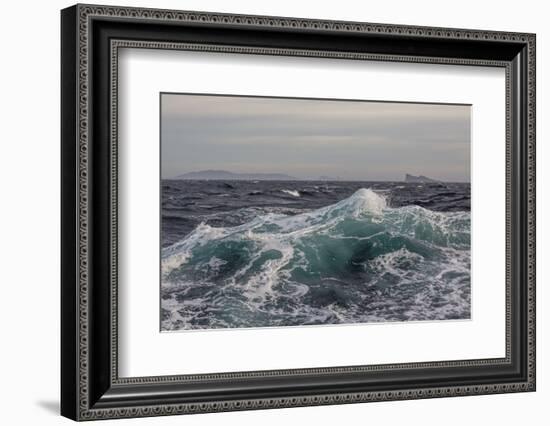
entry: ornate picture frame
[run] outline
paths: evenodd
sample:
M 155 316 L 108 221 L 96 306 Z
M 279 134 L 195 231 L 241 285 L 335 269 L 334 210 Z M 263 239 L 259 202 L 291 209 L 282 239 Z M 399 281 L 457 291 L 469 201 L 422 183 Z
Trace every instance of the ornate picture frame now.
M 61 11 L 62 87 L 62 110 L 61 135 L 62 182 L 61 383 L 61 414 L 74 420 L 86 420 L 334 404 L 531 391 L 535 391 L 535 34 L 347 22 L 89 5 L 77 5 Z M 499 67 L 506 71 L 506 181 L 506 263 L 506 355 L 502 358 L 364 365 L 334 365 L 321 368 L 290 369 L 140 377 L 119 377 L 117 263 L 118 255 L 118 152 L 117 147 L 118 87 L 118 53 L 123 48 L 175 50 L 376 61 Z

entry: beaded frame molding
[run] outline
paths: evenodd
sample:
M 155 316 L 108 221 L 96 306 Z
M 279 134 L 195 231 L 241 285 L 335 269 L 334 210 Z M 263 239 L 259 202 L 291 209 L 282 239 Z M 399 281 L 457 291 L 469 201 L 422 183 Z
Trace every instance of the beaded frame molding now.
M 271 408 L 528 391 L 535 391 L 535 38 L 532 34 L 256 16 L 87 5 L 78 5 L 62 10 L 62 290 L 61 294 L 62 334 L 61 414 L 75 420 L 86 420 Z M 122 378 L 118 376 L 117 270 L 118 190 L 117 181 L 118 53 L 121 48 L 183 50 L 281 56 L 303 56 L 333 59 L 486 66 L 505 68 L 506 80 L 506 343 L 505 358 L 356 366 L 329 366 L 322 368 L 171 376 Z

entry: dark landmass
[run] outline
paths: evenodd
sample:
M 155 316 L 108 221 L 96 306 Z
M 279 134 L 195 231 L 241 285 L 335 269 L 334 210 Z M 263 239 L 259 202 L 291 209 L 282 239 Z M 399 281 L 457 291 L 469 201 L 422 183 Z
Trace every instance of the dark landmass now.
M 300 180 L 296 178 L 285 174 L 275 173 L 235 173 L 222 170 L 202 170 L 204 171 L 191 172 L 176 176 L 175 179 L 180 180 L 272 180 L 281 181 Z
M 411 175 L 406 173 L 405 178 L 405 182 L 414 183 L 440 183 L 441 181 L 430 178 L 422 175 L 418 176 Z
M 175 177 L 174 180 L 225 180 L 248 181 L 303 181 L 308 179 L 296 177 L 281 173 L 236 173 L 223 170 L 202 170 L 182 174 Z M 417 176 L 408 174 L 406 174 L 404 181 L 408 183 L 442 183 L 442 181 L 438 180 L 422 175 Z M 320 181 L 340 181 L 341 179 L 337 177 L 322 175 L 316 179 Z

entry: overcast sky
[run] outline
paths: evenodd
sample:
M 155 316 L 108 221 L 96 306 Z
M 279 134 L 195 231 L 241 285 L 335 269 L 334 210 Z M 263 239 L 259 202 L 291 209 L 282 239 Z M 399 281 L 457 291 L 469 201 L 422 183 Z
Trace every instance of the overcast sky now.
M 446 181 L 470 181 L 470 106 L 456 105 L 312 100 L 177 94 L 161 94 L 161 109 L 162 178 L 171 178 L 183 173 L 211 169 L 243 173 L 282 173 L 301 178 L 316 179 L 321 176 L 337 177 L 343 180 L 403 180 L 405 174 L 423 175 Z

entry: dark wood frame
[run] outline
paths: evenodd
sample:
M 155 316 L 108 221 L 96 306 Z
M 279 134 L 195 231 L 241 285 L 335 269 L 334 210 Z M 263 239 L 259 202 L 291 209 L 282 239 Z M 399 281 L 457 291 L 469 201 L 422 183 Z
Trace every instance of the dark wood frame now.
M 72 419 L 80 420 L 236 410 L 525 391 L 535 391 L 535 36 L 531 34 L 252 16 L 81 5 L 76 5 L 61 12 L 62 85 L 61 144 L 62 177 L 61 392 L 61 414 Z M 505 358 L 370 366 L 329 366 L 320 369 L 284 370 L 186 376 L 119 378 L 117 364 L 117 211 L 116 126 L 117 52 L 120 47 L 225 51 L 246 54 L 315 56 L 353 60 L 378 60 L 494 66 L 506 68 L 507 81 L 507 149 L 506 180 L 507 204 L 506 221 L 507 337 Z

